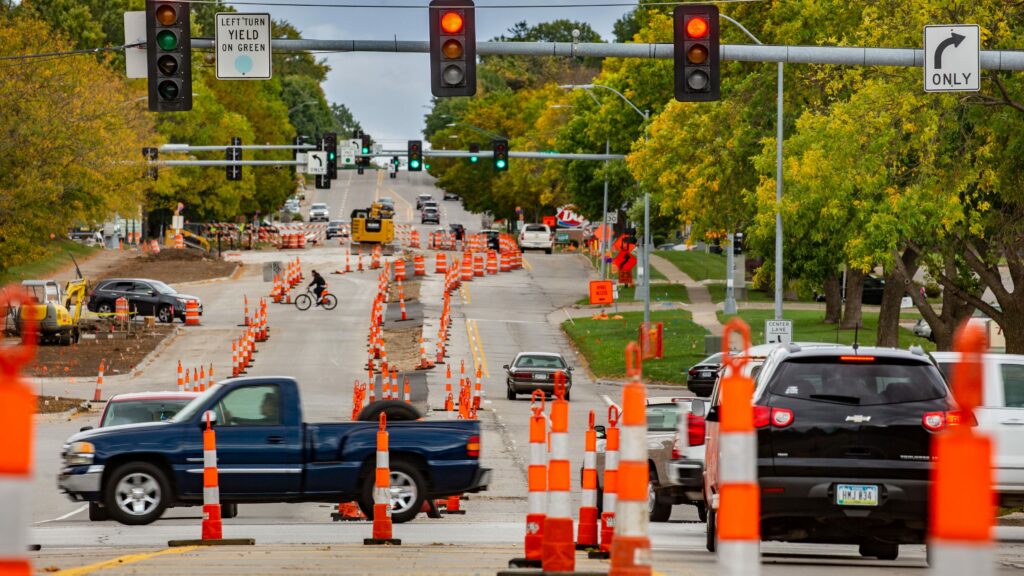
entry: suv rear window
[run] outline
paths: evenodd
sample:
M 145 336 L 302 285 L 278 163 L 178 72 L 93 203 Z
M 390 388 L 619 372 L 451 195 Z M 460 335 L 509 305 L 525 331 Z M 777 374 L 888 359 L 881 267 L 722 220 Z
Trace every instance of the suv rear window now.
M 528 225 L 524 228 L 526 232 L 548 232 L 546 225 Z
M 807 400 L 862 406 L 924 401 L 944 398 L 947 394 L 941 375 L 933 365 L 892 359 L 879 358 L 874 361 L 843 362 L 838 359 L 818 358 L 785 360 L 779 367 L 769 387 L 770 394 Z

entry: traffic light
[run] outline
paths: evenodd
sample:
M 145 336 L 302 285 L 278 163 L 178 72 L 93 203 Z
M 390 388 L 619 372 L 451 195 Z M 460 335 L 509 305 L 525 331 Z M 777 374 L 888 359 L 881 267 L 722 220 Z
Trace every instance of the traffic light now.
M 675 99 L 682 102 L 697 102 L 718 100 L 720 96 L 719 25 L 719 11 L 716 5 L 703 5 L 687 4 L 676 7 L 674 16 Z
M 478 163 L 479 159 L 478 155 L 480 150 L 480 145 L 476 143 L 469 143 L 469 151 L 471 155 L 470 158 L 470 163 L 474 164 Z
M 475 10 L 473 0 L 431 0 L 429 7 L 429 14 L 432 94 L 437 97 L 472 96 L 476 93 L 476 59 Z
M 186 2 L 154 1 L 147 1 L 146 6 L 149 110 L 158 112 L 175 111 L 187 111 L 192 109 L 190 4 Z
M 361 137 L 361 154 L 366 155 L 370 154 L 371 150 L 371 140 L 369 135 L 363 134 Z
M 241 145 L 241 139 L 237 137 L 232 137 L 232 146 L 226 149 L 226 160 L 231 161 L 240 161 L 242 158 L 242 149 L 237 147 Z M 238 181 L 242 180 L 242 167 L 239 165 L 228 165 L 226 168 L 227 181 Z
M 158 168 L 156 164 L 152 164 L 158 160 L 159 153 L 159 149 L 155 147 L 145 147 L 142 149 L 142 153 L 147 162 L 147 167 L 143 174 L 144 179 L 157 180 L 158 178 Z
M 509 147 L 508 140 L 502 139 L 492 140 L 493 160 L 493 166 L 496 171 L 502 172 L 508 170 L 509 162 Z
M 407 149 L 408 159 L 408 170 L 411 172 L 415 172 L 422 171 L 423 167 L 422 141 L 418 140 L 409 140 Z
M 337 161 L 338 139 L 336 133 L 326 133 L 323 137 L 323 141 L 324 149 L 327 153 L 327 177 L 332 180 L 337 178 L 337 170 L 338 166 Z

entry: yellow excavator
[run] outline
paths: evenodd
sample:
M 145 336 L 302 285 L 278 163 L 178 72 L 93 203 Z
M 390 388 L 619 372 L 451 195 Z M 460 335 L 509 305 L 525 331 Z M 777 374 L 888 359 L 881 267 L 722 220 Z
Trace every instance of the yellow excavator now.
M 21 306 L 18 310 L 18 319 L 17 326 L 22 326 L 22 320 L 31 319 L 37 321 L 38 339 L 39 344 L 55 344 L 68 345 L 79 342 L 80 334 L 79 324 L 88 289 L 88 280 L 83 277 L 75 261 L 77 279 L 68 282 L 63 289 L 55 280 L 24 280 L 21 286 L 36 299 L 37 304 L 30 306 Z
M 352 243 L 381 244 L 390 244 L 394 239 L 393 212 L 383 205 L 375 202 L 369 209 L 358 209 L 353 211 L 351 217 L 351 239 Z

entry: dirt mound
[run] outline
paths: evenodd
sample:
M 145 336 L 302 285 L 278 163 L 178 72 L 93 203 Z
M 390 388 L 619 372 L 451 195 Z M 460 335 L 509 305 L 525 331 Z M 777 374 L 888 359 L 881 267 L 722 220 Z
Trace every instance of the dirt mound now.
M 168 249 L 156 254 L 152 253 L 130 260 L 104 274 L 105 278 L 121 277 L 126 278 L 146 278 L 171 283 L 191 282 L 231 276 L 239 264 L 221 260 L 215 255 L 206 254 L 200 251 L 187 249 L 182 250 Z
M 94 335 L 85 333 L 78 344 L 67 346 L 40 346 L 37 350 L 35 361 L 26 368 L 27 374 L 34 377 L 96 377 L 101 360 L 105 360 L 105 375 L 127 374 L 152 351 L 166 337 L 174 330 L 170 325 L 158 325 L 153 328 L 142 328 L 130 334 L 115 334 L 113 338 L 107 338 L 105 334 Z
M 62 413 L 73 409 L 77 409 L 83 405 L 87 401 L 77 398 L 70 398 L 50 396 L 37 396 L 37 413 Z
M 218 260 L 215 254 L 211 255 L 198 250 L 190 249 L 164 249 L 157 253 L 148 253 L 139 260 L 146 262 L 190 261 L 205 261 L 209 260 L 214 261 Z

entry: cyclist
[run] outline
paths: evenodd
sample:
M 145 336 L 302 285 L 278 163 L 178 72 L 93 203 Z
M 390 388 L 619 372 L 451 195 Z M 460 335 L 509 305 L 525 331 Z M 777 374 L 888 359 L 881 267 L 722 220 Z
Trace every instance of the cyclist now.
M 313 270 L 312 272 L 313 278 L 309 286 L 315 288 L 313 290 L 316 296 L 316 306 L 321 306 L 321 295 L 326 290 L 327 284 L 325 280 L 317 271 Z

